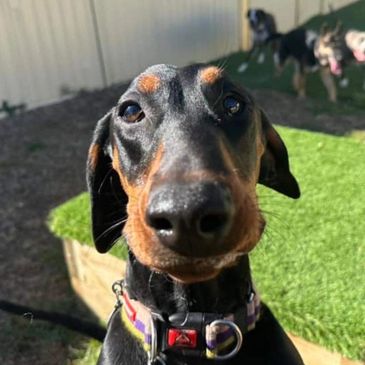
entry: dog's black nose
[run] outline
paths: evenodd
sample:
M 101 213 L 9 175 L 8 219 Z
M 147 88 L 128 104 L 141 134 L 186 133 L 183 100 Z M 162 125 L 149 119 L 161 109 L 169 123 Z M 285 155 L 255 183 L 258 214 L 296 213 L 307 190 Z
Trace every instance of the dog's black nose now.
M 146 222 L 154 230 L 160 241 L 160 243 L 185 256 L 202 257 L 210 255 L 216 255 L 224 252 L 223 241 L 231 228 L 233 216 L 233 204 L 230 191 L 224 186 L 218 183 L 210 182 L 200 182 L 189 184 L 177 184 L 161 185 L 155 188 L 150 194 L 146 212 Z

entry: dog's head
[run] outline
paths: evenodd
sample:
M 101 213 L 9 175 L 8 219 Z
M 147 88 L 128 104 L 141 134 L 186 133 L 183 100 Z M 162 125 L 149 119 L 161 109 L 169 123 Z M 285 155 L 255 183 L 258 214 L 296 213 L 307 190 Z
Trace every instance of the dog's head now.
M 265 26 L 266 15 L 267 16 L 265 11 L 261 9 L 252 8 L 254 9 L 248 9 L 246 16 L 249 22 L 251 29 L 255 30 L 259 30 Z
M 335 75 L 338 76 L 342 75 L 343 71 L 343 63 L 345 58 L 345 54 L 346 46 L 344 39 L 342 25 L 338 22 L 334 29 L 330 28 L 326 23 L 322 25 L 319 37 L 318 37 L 314 47 L 314 51 L 315 55 L 319 62 L 321 66 L 326 67 L 330 67 L 331 72 Z
M 345 41 L 348 48 L 352 51 L 353 55 L 357 61 L 362 63 L 365 62 L 365 32 L 358 31 L 354 30 L 349 30 L 345 35 Z
M 257 181 L 293 198 L 299 197 L 300 193 L 296 180 L 289 171 L 288 154 L 283 142 L 266 117 L 246 90 L 231 82 L 221 69 L 213 66 L 193 65 L 181 69 L 168 65 L 157 65 L 149 68 L 135 79 L 114 108 L 98 122 L 89 153 L 87 171 L 88 184 L 92 202 L 92 221 L 95 244 L 99 252 L 106 252 L 123 233 L 130 248 L 139 261 L 153 270 L 167 273 L 179 280 L 186 282 L 202 281 L 216 276 L 223 268 L 234 264 L 240 255 L 248 253 L 259 240 L 264 228 L 264 220 L 259 211 L 255 190 Z

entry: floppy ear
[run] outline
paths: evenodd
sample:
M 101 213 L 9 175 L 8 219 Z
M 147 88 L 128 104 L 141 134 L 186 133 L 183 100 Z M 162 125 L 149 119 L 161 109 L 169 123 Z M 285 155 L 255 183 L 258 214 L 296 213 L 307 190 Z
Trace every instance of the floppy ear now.
M 122 230 L 126 216 L 126 207 L 128 198 L 121 185 L 119 177 L 117 173 L 112 167 L 111 148 L 109 136 L 110 132 L 111 111 L 97 123 L 89 151 L 87 163 L 87 180 L 88 188 L 91 198 L 91 207 L 92 229 L 93 236 L 96 248 L 99 252 L 103 253 L 107 252 L 121 235 Z
M 296 180 L 289 170 L 289 163 L 287 150 L 282 140 L 279 135 L 269 122 L 266 115 L 261 110 L 261 116 L 263 137 L 266 145 L 265 147 L 265 151 L 261 159 L 260 172 L 258 182 L 279 192 L 291 198 L 299 198 L 300 194 L 299 186 Z

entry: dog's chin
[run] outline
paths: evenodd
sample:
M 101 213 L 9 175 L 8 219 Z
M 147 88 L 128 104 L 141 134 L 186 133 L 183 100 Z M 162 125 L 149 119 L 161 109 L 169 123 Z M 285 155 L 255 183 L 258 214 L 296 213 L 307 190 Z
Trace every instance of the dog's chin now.
M 172 269 L 167 273 L 173 280 L 183 284 L 192 284 L 206 281 L 211 280 L 218 276 L 221 270 L 196 270 L 191 270 L 190 266 L 186 271 L 178 267 Z
M 190 284 L 211 280 L 218 276 L 225 268 L 231 267 L 237 264 L 238 260 L 244 253 L 230 253 L 203 258 L 180 257 L 170 261 L 162 262 L 157 262 L 151 266 L 151 269 L 158 272 L 166 274 L 174 280 L 181 283 Z

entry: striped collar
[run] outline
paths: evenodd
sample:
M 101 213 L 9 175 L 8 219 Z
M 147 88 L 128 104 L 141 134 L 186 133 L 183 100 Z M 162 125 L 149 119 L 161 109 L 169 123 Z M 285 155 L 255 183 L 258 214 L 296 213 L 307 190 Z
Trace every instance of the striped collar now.
M 116 282 L 113 286 L 113 290 L 117 296 L 117 308 L 121 307 L 120 314 L 123 324 L 132 335 L 139 340 L 149 357 L 149 364 L 155 364 L 158 357 L 161 364 L 165 355 L 169 353 L 178 353 L 190 356 L 204 357 L 210 359 L 223 360 L 231 358 L 240 350 L 242 343 L 242 334 L 252 330 L 259 318 L 260 312 L 260 298 L 254 287 L 248 296 L 246 305 L 235 313 L 225 314 L 191 312 L 187 313 L 177 313 L 165 318 L 154 312 L 137 300 L 131 299 L 126 288 L 122 282 Z

